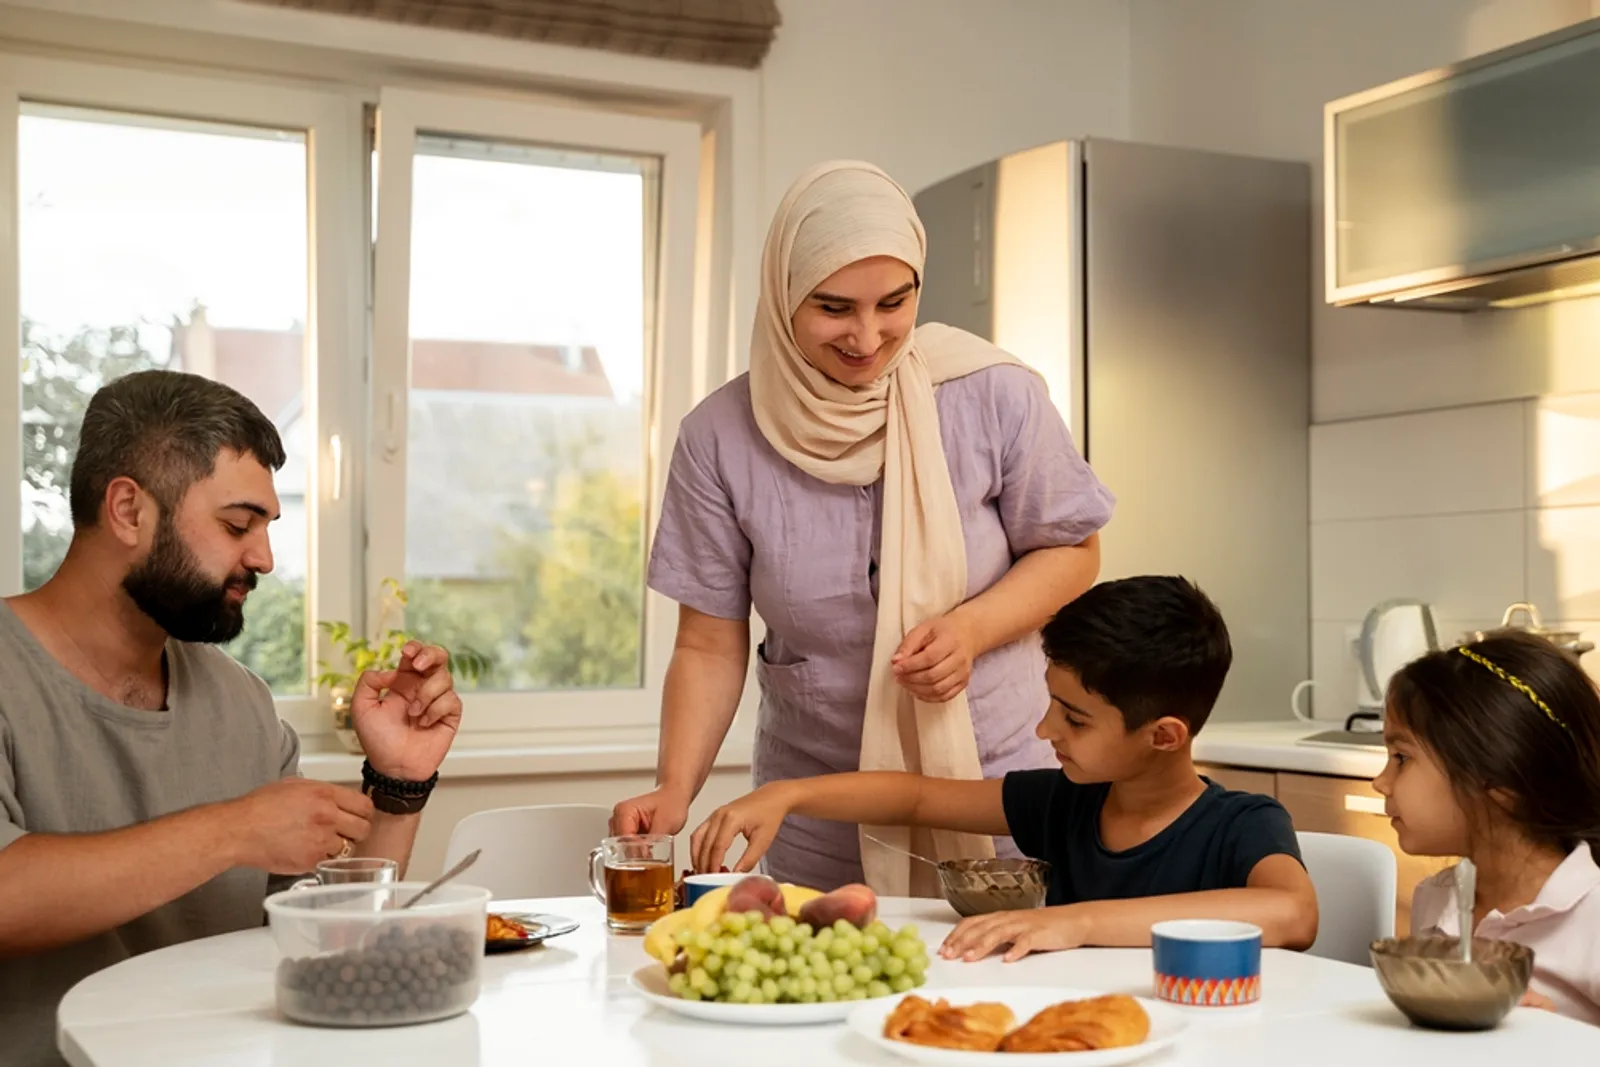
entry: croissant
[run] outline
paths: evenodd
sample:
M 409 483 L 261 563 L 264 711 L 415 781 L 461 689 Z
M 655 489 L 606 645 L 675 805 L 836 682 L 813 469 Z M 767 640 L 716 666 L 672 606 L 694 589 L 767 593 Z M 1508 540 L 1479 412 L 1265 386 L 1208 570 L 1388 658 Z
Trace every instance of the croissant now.
M 941 999 L 933 1003 L 911 994 L 898 1004 L 885 1023 L 884 1034 L 886 1038 L 924 1046 L 969 1051 L 992 1052 L 997 1050 L 1014 1021 L 1014 1014 L 1004 1004 L 984 1003 L 958 1008 Z
M 1149 1034 L 1149 1019 L 1143 1008 L 1131 997 L 1124 995 L 1107 995 L 1084 1000 L 1056 1004 L 1041 1011 L 1024 1025 L 1004 1038 L 998 1051 L 1022 1053 L 1085 1051 L 1130 1046 L 1142 1043 Z

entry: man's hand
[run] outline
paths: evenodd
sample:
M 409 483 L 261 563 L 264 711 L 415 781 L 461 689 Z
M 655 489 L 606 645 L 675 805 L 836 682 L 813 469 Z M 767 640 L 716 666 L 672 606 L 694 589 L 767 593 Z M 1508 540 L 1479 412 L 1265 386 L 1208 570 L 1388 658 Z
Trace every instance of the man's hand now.
M 363 841 L 369 833 L 373 807 L 369 798 L 351 788 L 295 777 L 274 781 L 229 804 L 237 821 L 238 864 L 277 874 L 295 874 L 311 871 L 318 862 L 341 855 L 348 846 Z
M 922 623 L 909 631 L 890 661 L 896 680 L 916 698 L 929 703 L 946 703 L 965 690 L 970 681 L 973 662 L 977 652 L 973 636 L 957 615 L 951 613 Z
M 371 765 L 379 774 L 406 781 L 427 781 L 438 769 L 456 736 L 462 713 L 462 702 L 454 687 L 445 649 L 412 641 L 403 648 L 397 669 L 386 671 L 369 671 L 362 673 L 352 697 L 353 726 Z
M 939 955 L 946 959 L 961 959 L 969 962 L 984 958 L 1001 946 L 1009 946 L 1004 958 L 1007 963 L 1019 960 L 1031 953 L 1075 948 L 1085 944 L 1088 928 L 1070 904 L 1027 911 L 1010 911 L 974 916 L 963 920 L 940 946 Z

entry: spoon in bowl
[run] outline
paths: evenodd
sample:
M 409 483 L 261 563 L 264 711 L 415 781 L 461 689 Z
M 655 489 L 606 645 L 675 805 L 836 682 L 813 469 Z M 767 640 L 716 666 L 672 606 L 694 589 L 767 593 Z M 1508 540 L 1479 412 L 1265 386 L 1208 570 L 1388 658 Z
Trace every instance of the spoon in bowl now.
M 1470 963 L 1474 930 L 1475 895 L 1476 875 L 1475 866 L 1470 859 L 1463 858 L 1456 867 L 1454 875 L 1460 935 L 1460 960 Z
M 939 863 L 917 854 L 882 840 L 870 834 L 863 833 L 862 836 L 867 840 L 898 853 L 938 869 Z

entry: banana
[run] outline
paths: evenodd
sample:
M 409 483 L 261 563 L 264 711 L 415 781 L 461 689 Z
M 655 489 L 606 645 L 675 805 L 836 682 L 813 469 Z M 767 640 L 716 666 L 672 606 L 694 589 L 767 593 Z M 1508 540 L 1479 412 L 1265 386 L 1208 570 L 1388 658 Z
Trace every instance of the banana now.
M 781 886 L 786 910 L 791 917 L 798 918 L 802 907 L 811 901 L 824 895 L 821 891 L 807 887 L 784 883 Z
M 708 892 L 699 898 L 689 910 L 692 915 L 691 928 L 697 931 L 705 930 L 723 914 L 727 900 L 732 890 L 732 886 L 722 886 Z
M 678 931 L 688 926 L 692 916 L 689 910 L 685 909 L 670 913 L 652 924 L 646 931 L 643 946 L 648 955 L 658 960 L 665 965 L 670 966 L 678 953 L 678 948 L 675 938 Z
M 683 929 L 702 931 L 710 927 L 726 911 L 726 902 L 733 887 L 723 886 L 704 894 L 691 907 L 675 911 L 653 923 L 646 931 L 643 947 L 649 956 L 670 967 L 679 951 L 675 936 Z M 797 917 L 804 904 L 825 895 L 816 889 L 782 882 L 780 886 L 783 896 L 785 909 L 791 917 Z

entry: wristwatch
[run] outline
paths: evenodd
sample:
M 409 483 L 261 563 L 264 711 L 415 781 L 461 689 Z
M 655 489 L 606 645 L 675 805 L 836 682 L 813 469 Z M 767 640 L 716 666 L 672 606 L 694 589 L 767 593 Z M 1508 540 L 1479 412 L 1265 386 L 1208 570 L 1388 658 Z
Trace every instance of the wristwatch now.
M 362 792 L 369 797 L 378 811 L 398 815 L 414 814 L 422 811 L 439 778 L 437 771 L 425 781 L 412 781 L 388 777 L 377 772 L 368 761 L 364 761 L 362 767 Z

